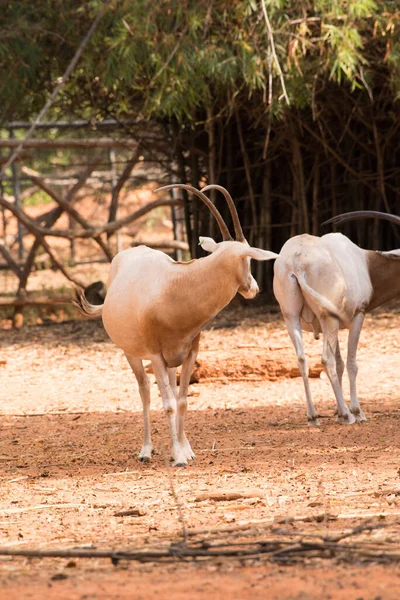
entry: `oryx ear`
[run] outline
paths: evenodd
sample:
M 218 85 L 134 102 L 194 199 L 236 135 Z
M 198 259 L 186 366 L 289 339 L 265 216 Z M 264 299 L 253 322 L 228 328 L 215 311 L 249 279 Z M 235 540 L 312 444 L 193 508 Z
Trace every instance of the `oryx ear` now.
M 260 248 L 248 247 L 245 252 L 245 255 L 248 256 L 253 259 L 260 261 L 265 261 L 273 259 L 276 259 L 279 255 L 273 252 L 261 249 Z
M 377 251 L 377 253 L 390 259 L 400 260 L 400 249 L 396 249 L 398 250 L 387 251 L 385 252 L 381 251 Z
M 199 240 L 199 244 L 205 251 L 211 253 L 218 249 L 219 244 L 209 237 L 200 237 Z

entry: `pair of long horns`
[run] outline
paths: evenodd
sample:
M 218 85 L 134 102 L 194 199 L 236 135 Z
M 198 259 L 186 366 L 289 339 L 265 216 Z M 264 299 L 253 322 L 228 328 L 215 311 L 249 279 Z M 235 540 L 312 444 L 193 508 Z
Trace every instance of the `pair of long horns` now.
M 394 223 L 400 226 L 400 217 L 392 214 L 375 211 L 356 211 L 352 212 L 344 213 L 343 214 L 336 216 L 321 224 L 324 225 L 331 223 L 340 223 L 348 221 L 356 220 L 360 218 L 376 218 L 389 221 Z
M 199 190 L 192 186 L 187 184 L 173 184 L 161 187 L 155 190 L 157 192 L 163 190 L 169 190 L 175 188 L 184 189 L 199 197 L 210 210 L 214 216 L 218 224 L 224 241 L 232 241 L 233 239 L 229 232 L 228 228 L 222 216 L 218 210 L 208 197 L 203 192 L 213 189 L 219 190 L 224 196 L 227 202 L 231 214 L 236 236 L 236 241 L 244 242 L 245 240 L 236 207 L 231 196 L 227 190 L 221 186 L 215 184 L 211 184 Z

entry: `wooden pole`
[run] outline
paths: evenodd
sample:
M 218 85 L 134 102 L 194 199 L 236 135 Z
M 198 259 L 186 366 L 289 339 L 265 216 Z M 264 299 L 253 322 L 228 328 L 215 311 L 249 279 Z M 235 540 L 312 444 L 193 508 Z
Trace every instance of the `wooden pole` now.
M 109 151 L 109 157 L 111 169 L 111 178 L 112 194 L 110 207 L 109 222 L 118 219 L 118 215 L 119 211 L 118 209 L 119 197 L 118 181 L 118 177 L 116 163 L 116 156 L 115 149 L 111 148 Z M 120 229 L 116 233 L 116 253 L 119 253 L 121 250 L 121 238 Z M 108 234 L 106 239 L 110 239 L 108 238 L 113 234 Z
M 79 139 L 75 139 L 71 138 L 67 139 L 48 139 L 38 138 L 36 139 L 30 139 L 25 141 L 24 148 L 45 149 L 63 149 L 67 148 L 78 149 L 82 149 L 101 148 L 105 149 L 118 148 L 137 148 L 137 142 L 131 139 L 113 139 L 109 138 Z M 20 143 L 19 139 L 0 139 L 0 148 L 18 148 Z M 10 138 L 11 138 L 11 133 L 14 130 L 10 130 Z
M 19 209 L 21 205 L 20 192 L 19 169 L 18 165 L 15 161 L 11 164 L 13 184 L 13 189 L 15 204 Z M 21 260 L 24 254 L 23 242 L 22 227 L 19 219 L 17 224 L 18 252 L 18 258 Z M 7 141 L 14 141 L 18 145 L 19 141 L 14 139 L 15 135 L 13 129 L 10 129 L 9 132 L 10 139 Z

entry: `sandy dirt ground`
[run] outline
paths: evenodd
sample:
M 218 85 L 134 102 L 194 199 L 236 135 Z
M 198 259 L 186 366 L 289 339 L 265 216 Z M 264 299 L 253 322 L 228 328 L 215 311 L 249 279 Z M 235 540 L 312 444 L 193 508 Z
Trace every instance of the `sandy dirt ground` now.
M 304 334 L 312 374 L 311 389 L 322 418 L 321 428 L 307 428 L 303 390 L 292 348 L 279 313 L 246 307 L 227 308 L 203 335 L 197 372 L 199 382 L 191 386 L 186 431 L 198 458 L 185 469 L 172 469 L 169 464 L 167 425 L 153 376 L 152 432 L 156 453 L 150 464 L 137 462 L 142 436 L 141 403 L 132 374 L 121 352 L 108 340 L 100 322 L 80 320 L 0 331 L 0 547 L 40 549 L 86 547 L 121 549 L 148 548 L 179 540 L 182 529 L 170 478 L 182 510 L 186 530 L 198 529 L 205 538 L 209 530 L 232 530 L 229 539 L 234 539 L 236 528 L 270 537 L 274 523 L 284 523 L 291 535 L 333 534 L 351 529 L 368 519 L 385 526 L 365 533 L 363 541 L 380 545 L 391 541 L 400 557 L 399 539 L 400 499 L 400 306 L 396 305 L 368 316 L 359 345 L 359 398 L 368 422 L 348 427 L 335 422 L 333 393 L 319 363 L 321 343 Z M 193 563 L 144 564 L 122 561 L 114 567 L 108 559 L 31 559 L 0 556 L 0 597 L 40 599 L 181 598 L 308 600 L 319 598 L 338 600 L 393 600 L 400 597 L 400 562 L 357 558 L 350 561 L 324 554 L 284 564 L 271 562 L 260 556 L 251 559 L 225 558 Z M 117 516 L 130 509 L 134 515 Z

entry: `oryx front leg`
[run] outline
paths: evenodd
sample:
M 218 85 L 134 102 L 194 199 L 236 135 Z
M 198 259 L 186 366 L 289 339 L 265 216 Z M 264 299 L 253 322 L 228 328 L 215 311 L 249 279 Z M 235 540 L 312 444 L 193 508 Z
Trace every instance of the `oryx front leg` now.
M 322 361 L 333 389 L 336 398 L 337 408 L 337 420 L 342 423 L 347 424 L 353 424 L 355 420 L 344 400 L 343 396 L 341 383 L 339 375 L 337 371 L 337 353 L 339 323 L 337 319 L 333 317 L 325 317 L 320 319 L 323 336 L 323 344 Z
M 143 408 L 144 436 L 143 445 L 139 454 L 139 461 L 146 462 L 150 461 L 153 451 L 150 428 L 150 398 L 151 400 L 150 383 L 149 378 L 145 371 L 141 360 L 126 354 L 125 355 L 137 380 Z
M 356 388 L 356 380 L 358 369 L 356 359 L 357 348 L 361 331 L 364 321 L 365 316 L 363 313 L 359 313 L 354 317 L 349 331 L 347 363 L 347 369 L 349 378 L 351 399 L 350 404 L 350 411 L 354 416 L 357 422 L 366 421 L 366 418 L 362 411 L 357 397 Z
M 165 362 L 161 356 L 152 356 L 151 361 L 159 390 L 161 395 L 164 408 L 168 421 L 171 444 L 171 454 L 173 461 L 173 466 L 187 466 L 187 459 L 181 445 L 178 440 L 176 420 L 177 416 L 177 401 L 170 380 L 170 376 Z
M 304 352 L 302 333 L 300 320 L 296 317 L 284 317 L 286 326 L 296 352 L 299 369 L 303 380 L 306 397 L 306 405 L 308 424 L 310 426 L 318 426 L 320 425 L 318 413 L 312 401 L 311 392 L 308 377 L 308 366 L 307 359 Z
M 339 342 L 338 344 L 337 342 L 336 351 L 336 368 L 339 381 L 343 393 L 342 382 L 344 370 L 344 362 L 341 355 Z M 335 410 L 335 415 L 338 415 L 337 408 Z
M 187 438 L 184 429 L 184 421 L 187 409 L 187 398 L 190 379 L 198 352 L 200 335 L 193 342 L 191 351 L 183 362 L 181 372 L 179 390 L 177 399 L 178 403 L 177 410 L 177 430 L 178 440 L 188 461 L 193 460 L 195 455 Z

